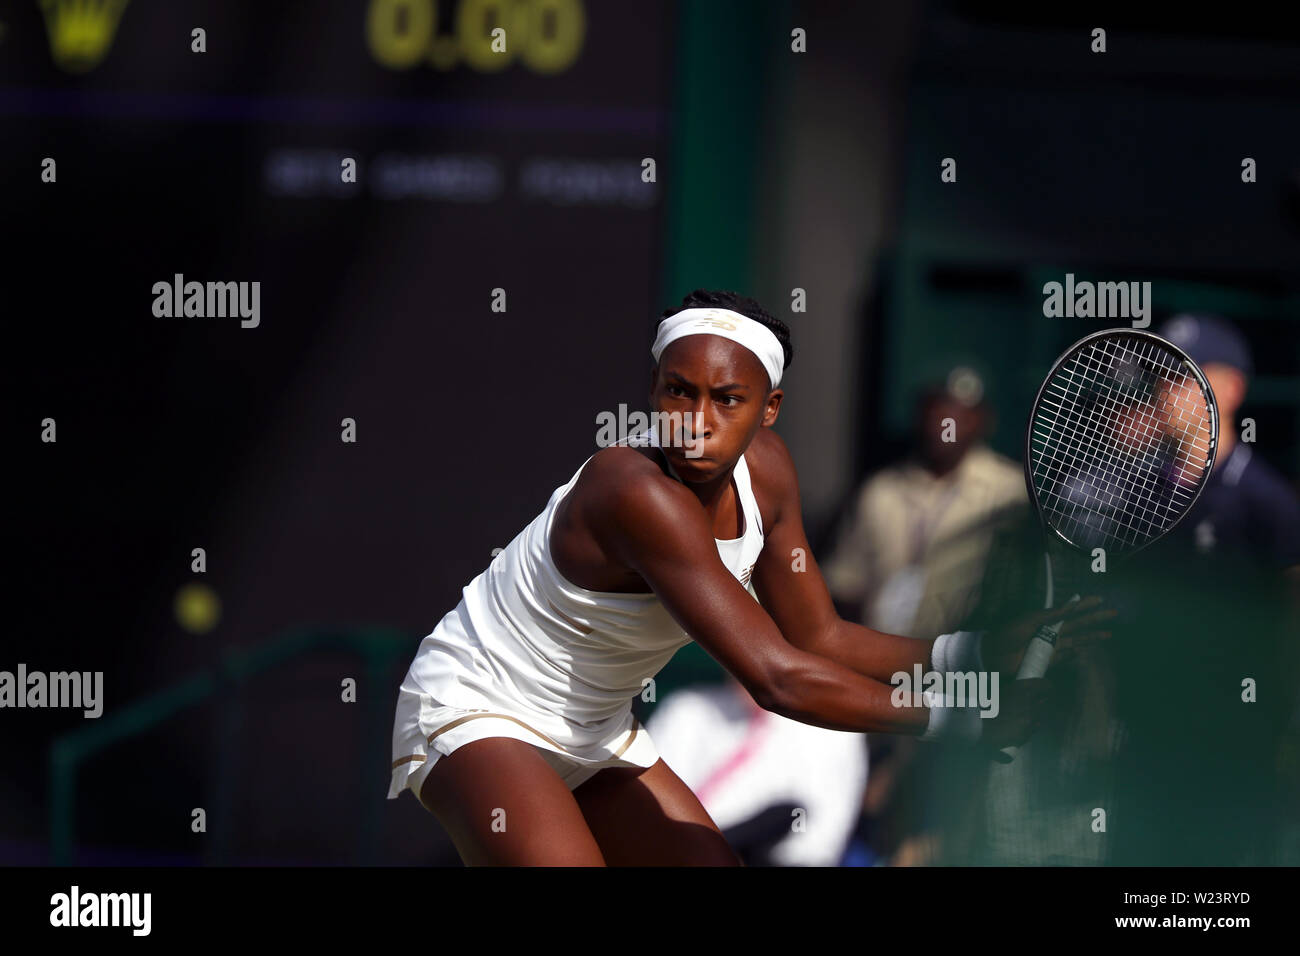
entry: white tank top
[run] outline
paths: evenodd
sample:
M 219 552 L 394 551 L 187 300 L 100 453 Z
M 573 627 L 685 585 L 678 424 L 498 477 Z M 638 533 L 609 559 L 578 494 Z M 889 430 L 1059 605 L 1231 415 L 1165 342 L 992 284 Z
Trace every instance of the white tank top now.
M 690 638 L 676 623 L 653 592 L 640 594 L 592 591 L 570 583 L 559 572 L 551 559 L 549 540 L 555 511 L 578 479 L 589 458 L 567 483 L 554 491 L 545 509 L 463 590 L 462 600 L 422 642 L 408 677 L 444 705 L 472 708 L 515 706 L 575 744 L 575 734 L 598 736 L 617 724 L 630 709 L 631 701 Z M 756 599 L 749 579 L 764 542 L 763 528 L 744 455 L 732 471 L 744 528 L 739 539 L 715 539 L 722 562 Z

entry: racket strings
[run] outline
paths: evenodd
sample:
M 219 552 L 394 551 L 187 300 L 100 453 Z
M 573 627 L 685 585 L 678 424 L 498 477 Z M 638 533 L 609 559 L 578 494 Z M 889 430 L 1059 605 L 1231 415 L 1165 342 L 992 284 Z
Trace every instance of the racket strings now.
M 1171 517 L 1169 505 L 1190 497 L 1175 485 L 1173 498 L 1158 498 L 1165 506 L 1152 519 L 1145 508 L 1146 499 L 1157 497 L 1160 477 L 1153 473 L 1132 475 L 1125 462 L 1134 459 L 1148 463 L 1173 461 L 1179 466 L 1179 483 L 1186 484 L 1183 465 L 1191 453 L 1180 448 L 1172 454 L 1161 446 L 1170 439 L 1180 443 L 1183 437 L 1162 431 L 1166 416 L 1137 390 L 1130 395 L 1134 409 L 1122 408 L 1104 375 L 1123 384 L 1171 379 L 1179 370 L 1173 365 L 1157 366 L 1153 364 L 1160 356 L 1153 356 L 1149 348 L 1138 355 L 1141 363 L 1133 365 L 1127 356 L 1116 351 L 1112 339 L 1100 344 L 1094 351 L 1110 360 L 1104 365 L 1097 355 L 1083 352 L 1076 355 L 1074 367 L 1063 370 L 1071 379 L 1069 387 L 1085 390 L 1096 383 L 1104 386 L 1094 395 L 1096 402 L 1114 423 L 1121 422 L 1120 434 L 1102 434 L 1099 417 L 1087 422 L 1083 435 L 1091 449 L 1102 458 L 1102 472 L 1112 480 L 1110 490 L 1128 491 L 1126 478 L 1144 484 L 1143 494 L 1131 500 L 1148 524 L 1147 533 L 1158 534 L 1167 526 Z M 1134 411 L 1142 417 L 1136 420 L 1128 411 Z M 1124 456 L 1125 447 L 1134 454 Z
M 1066 453 L 1067 477 L 1060 479 L 1066 484 L 1066 490 L 1047 503 L 1047 509 L 1056 516 L 1116 537 L 1116 530 L 1099 525 L 1093 518 L 1103 516 L 1129 533 L 1120 539 L 1127 544 L 1137 544 L 1142 535 L 1150 536 L 1160 533 L 1169 523 L 1171 503 L 1180 495 L 1161 495 L 1159 477 L 1151 467 L 1136 473 L 1107 452 L 1100 461 L 1087 462 L 1075 455 Z
M 1125 507 L 1131 510 L 1129 529 L 1157 533 L 1163 518 L 1147 509 L 1145 499 L 1153 497 L 1157 483 L 1153 472 L 1144 474 L 1133 471 L 1107 441 L 1108 437 L 1093 429 L 1085 429 L 1074 436 L 1077 444 L 1055 448 L 1065 457 L 1059 457 L 1051 450 L 1047 456 L 1058 466 L 1055 472 L 1046 476 L 1056 482 L 1071 482 L 1069 495 L 1044 495 L 1044 507 L 1059 518 L 1081 521 L 1079 513 L 1082 509 L 1089 515 L 1106 514 L 1112 517 Z M 1147 527 L 1139 529 L 1132 525 L 1143 521 Z M 1141 451 L 1149 457 L 1154 449 L 1146 448 Z M 1135 488 L 1143 494 L 1133 495 Z M 1039 431 L 1039 437 L 1048 438 Z
M 1046 382 L 1031 422 L 1031 465 L 1035 490 L 1046 519 L 1069 541 L 1137 548 L 1163 533 L 1187 510 L 1208 470 L 1214 431 L 1211 406 L 1196 378 L 1187 374 L 1180 359 L 1148 339 L 1111 337 L 1092 342 L 1071 355 Z
M 1132 363 L 1130 356 L 1118 354 L 1114 342 L 1106 342 L 1097 350 L 1101 355 L 1080 352 L 1063 371 L 1064 381 L 1058 381 L 1054 391 L 1063 401 L 1047 403 L 1060 415 L 1053 424 L 1060 425 L 1063 420 L 1076 431 L 1075 441 L 1057 444 L 1069 472 L 1090 478 L 1092 487 L 1084 489 L 1083 501 L 1076 486 L 1069 512 L 1054 508 L 1059 516 L 1077 518 L 1080 504 L 1094 513 L 1103 508 L 1113 514 L 1126 503 L 1134 512 L 1137 528 L 1131 520 L 1129 529 L 1156 534 L 1168 523 L 1169 499 L 1159 500 L 1155 513 L 1146 504 L 1158 494 L 1159 482 L 1151 464 L 1169 456 L 1160 452 L 1161 435 L 1151 421 L 1129 422 L 1127 433 L 1119 436 L 1131 454 L 1116 450 L 1116 424 L 1127 412 L 1120 404 L 1116 384 L 1126 386 L 1127 400 L 1146 418 L 1159 413 L 1133 386 L 1149 378 L 1155 370 L 1149 362 Z M 1099 385 L 1089 403 L 1080 404 L 1079 399 L 1090 385 Z M 1148 463 L 1145 473 L 1132 469 L 1133 461 Z M 1150 352 L 1136 356 L 1150 360 Z M 1162 374 L 1168 374 L 1173 366 L 1165 366 Z

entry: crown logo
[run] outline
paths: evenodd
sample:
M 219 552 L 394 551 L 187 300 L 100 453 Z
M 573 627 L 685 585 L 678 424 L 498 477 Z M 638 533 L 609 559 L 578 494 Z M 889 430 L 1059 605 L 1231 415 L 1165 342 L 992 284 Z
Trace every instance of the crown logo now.
M 94 68 L 102 61 L 112 44 L 119 21 L 129 0 L 39 0 L 46 23 L 52 58 L 61 69 L 74 73 L 84 73 Z

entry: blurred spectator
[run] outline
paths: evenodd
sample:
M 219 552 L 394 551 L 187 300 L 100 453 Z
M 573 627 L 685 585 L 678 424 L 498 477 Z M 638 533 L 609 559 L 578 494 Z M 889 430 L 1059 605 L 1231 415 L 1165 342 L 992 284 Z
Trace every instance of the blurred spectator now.
M 664 699 L 645 723 L 663 759 L 693 791 L 746 865 L 807 866 L 839 866 L 857 820 L 869 772 L 865 735 L 830 730 L 794 721 L 762 709 L 730 674 L 723 684 L 683 688 Z
M 956 629 L 970 610 L 999 518 L 1029 504 L 1021 466 L 991 450 L 984 442 L 990 422 L 981 378 L 968 367 L 954 368 L 945 382 L 924 391 L 916 407 L 913 456 L 872 476 L 862 486 L 842 524 L 836 547 L 823 568 L 829 589 L 845 616 L 884 632 L 927 638 Z
M 956 366 L 946 377 L 923 391 L 915 409 L 912 455 L 870 477 L 861 487 L 842 522 L 834 551 L 822 567 L 830 590 L 842 614 L 877 630 L 925 639 L 958 629 L 974 606 L 991 544 L 1004 520 L 1025 515 L 1028 499 L 1021 466 L 990 449 L 985 442 L 991 422 L 983 380 L 968 366 Z M 930 796 L 937 769 L 949 764 L 948 748 L 931 747 L 922 752 L 913 738 L 872 737 L 870 743 L 874 782 L 867 796 L 858 844 L 869 848 L 873 858 L 897 865 L 923 865 L 935 862 L 943 847 L 932 827 L 942 810 Z
M 1219 442 L 1215 466 L 1198 501 L 1177 532 L 1193 539 L 1196 553 L 1248 559 L 1277 568 L 1300 572 L 1300 505 L 1286 481 L 1240 437 L 1241 422 L 1237 416 L 1246 395 L 1254 366 L 1245 338 L 1227 322 L 1216 316 L 1181 314 L 1164 323 L 1158 333 L 1184 350 L 1203 369 L 1217 400 L 1220 421 Z

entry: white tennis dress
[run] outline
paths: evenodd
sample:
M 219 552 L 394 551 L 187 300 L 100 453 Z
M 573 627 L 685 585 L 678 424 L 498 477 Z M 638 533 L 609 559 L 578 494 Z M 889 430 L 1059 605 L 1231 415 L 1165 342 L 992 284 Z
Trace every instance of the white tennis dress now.
M 392 742 L 393 761 L 389 800 L 409 787 L 417 794 L 434 762 L 469 742 L 487 737 L 510 737 L 534 744 L 572 790 L 606 766 L 652 766 L 659 757 L 652 739 L 632 714 L 632 700 L 691 637 L 679 627 L 655 595 L 592 591 L 567 582 L 552 562 L 549 545 L 553 516 L 587 462 L 565 484 L 554 491 L 546 507 L 463 590 L 462 599 L 422 641 L 399 691 Z M 765 539 L 745 457 L 733 469 L 733 480 L 745 523 L 741 538 L 716 541 L 722 562 L 753 595 L 749 579 Z

